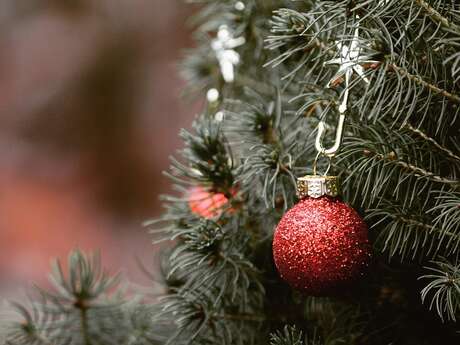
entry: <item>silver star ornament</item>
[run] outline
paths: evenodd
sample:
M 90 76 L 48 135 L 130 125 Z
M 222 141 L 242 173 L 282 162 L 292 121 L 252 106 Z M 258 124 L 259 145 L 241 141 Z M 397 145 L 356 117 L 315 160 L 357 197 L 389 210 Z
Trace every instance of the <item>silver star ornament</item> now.
M 362 65 L 365 64 L 377 63 L 380 61 L 373 60 L 371 55 L 366 55 L 362 54 L 362 46 L 359 42 L 359 27 L 355 28 L 353 37 L 347 45 L 341 41 L 336 41 L 336 46 L 340 56 L 325 62 L 324 65 L 330 65 L 335 64 L 339 65 L 339 69 L 332 79 L 328 82 L 327 87 L 331 87 L 333 83 L 340 79 L 350 79 L 355 72 L 361 79 L 367 83 L 369 83 L 369 81 L 365 74 L 365 71 Z
M 235 48 L 240 46 L 245 43 L 245 38 L 243 37 L 234 38 L 228 27 L 225 25 L 221 25 L 217 33 L 217 37 L 211 42 L 211 46 L 215 53 L 217 59 L 219 63 L 221 72 L 224 80 L 228 83 L 232 83 L 234 80 L 234 72 L 235 66 L 239 64 L 240 60 L 240 56 L 235 50 Z

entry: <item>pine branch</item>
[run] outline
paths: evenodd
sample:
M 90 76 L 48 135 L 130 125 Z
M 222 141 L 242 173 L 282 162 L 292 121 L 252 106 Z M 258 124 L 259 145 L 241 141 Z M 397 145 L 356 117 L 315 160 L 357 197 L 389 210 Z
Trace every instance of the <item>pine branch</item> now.
M 456 24 L 452 22 L 446 17 L 444 16 L 427 2 L 426 0 L 415 0 L 414 2 L 419 6 L 424 9 L 431 19 L 436 22 L 449 29 L 454 30 L 460 33 L 460 27 Z
M 226 117 L 224 121 L 224 130 L 229 140 L 233 145 L 235 155 L 241 157 L 242 161 L 236 172 L 237 180 L 244 194 L 251 195 L 254 188 L 262 188 L 262 194 L 265 205 L 275 208 L 281 205 L 286 210 L 293 202 L 293 193 L 295 186 L 295 177 L 293 172 L 296 156 L 290 153 L 293 147 L 297 145 L 296 138 L 301 129 L 297 124 L 298 118 L 293 111 L 289 112 L 284 109 L 293 106 L 281 99 L 281 92 L 277 91 L 277 98 L 273 100 L 250 89 L 244 89 L 244 96 L 245 102 L 229 102 L 228 106 L 233 106 L 230 111 L 226 111 Z
M 424 80 L 421 77 L 413 75 L 403 68 L 400 67 L 393 63 L 388 65 L 388 69 L 396 72 L 403 76 L 407 77 L 410 80 L 433 92 L 434 94 L 442 96 L 457 104 L 460 104 L 460 96 L 439 87 Z
M 41 299 L 33 303 L 31 311 L 19 304 L 15 305 L 25 321 L 19 324 L 12 325 L 7 337 L 7 343 L 14 345 L 30 344 L 39 345 L 58 345 L 62 344 L 75 345 L 89 345 L 93 344 L 104 345 L 116 343 L 122 345 L 126 344 L 133 329 L 126 321 L 126 313 L 123 302 L 117 299 L 110 300 L 109 295 L 116 292 L 115 288 L 118 283 L 118 276 L 110 277 L 101 269 L 98 256 L 87 256 L 78 251 L 70 253 L 68 267 L 68 274 L 64 273 L 61 264 L 57 261 L 54 265 L 51 280 L 54 285 L 54 290 L 48 290 L 37 288 Z
M 222 318 L 214 316 L 226 314 L 225 307 L 235 310 L 239 314 L 247 314 L 252 311 L 250 306 L 251 300 L 248 301 L 244 300 L 245 305 L 237 305 L 228 301 L 216 304 L 213 297 L 214 296 L 212 288 L 207 287 L 203 287 L 203 291 L 191 291 L 187 292 L 183 291 L 166 297 L 161 302 L 162 311 L 154 317 L 156 323 L 174 323 L 176 327 L 175 333 L 168 339 L 168 343 L 179 343 L 188 344 L 206 342 L 210 341 L 217 344 L 232 344 L 234 340 L 236 343 L 245 342 L 253 343 L 258 332 L 258 328 L 248 321 L 234 318 Z
M 436 82 L 438 75 L 445 75 L 441 69 L 435 70 L 440 65 L 433 61 L 434 56 L 427 51 L 423 64 L 412 61 L 418 54 L 414 45 L 395 47 L 395 41 L 402 45 L 405 29 L 401 28 L 390 33 L 387 28 L 394 24 L 404 26 L 408 25 L 405 21 L 413 20 L 413 27 L 421 26 L 421 32 L 436 31 L 435 25 L 430 25 L 415 17 L 416 13 L 405 8 L 410 18 L 400 19 L 405 23 L 401 23 L 396 19 L 399 14 L 389 14 L 397 10 L 397 6 L 383 6 L 377 5 L 370 12 L 361 14 L 359 24 L 367 26 L 360 43 L 361 54 L 381 62 L 372 64 L 362 63 L 368 77 L 371 81 L 371 85 L 365 88 L 355 81 L 350 87 L 356 95 L 365 95 L 357 98 L 357 104 L 363 117 L 368 117 L 370 112 L 374 118 L 382 118 L 387 115 L 397 118 L 405 117 L 401 122 L 407 121 L 417 109 L 418 115 L 423 113 L 422 122 L 429 111 L 439 111 L 439 118 L 427 120 L 437 124 L 437 130 L 441 129 L 444 114 L 454 118 L 458 115 L 456 110 L 450 111 L 450 107 L 443 106 L 439 107 L 440 101 L 431 99 L 431 95 L 438 96 L 455 105 L 460 103 L 460 95 L 444 86 L 437 85 L 444 81 Z M 284 49 L 268 63 L 272 65 L 295 64 L 295 68 L 287 71 L 286 77 L 292 77 L 294 73 L 299 73 L 299 79 L 317 79 L 312 83 L 323 84 L 329 82 L 332 77 L 330 69 L 325 69 L 320 61 L 324 61 L 326 56 L 336 56 L 337 52 L 333 47 L 332 40 L 347 43 L 358 23 L 350 22 L 349 17 L 339 15 L 341 6 L 348 7 L 344 2 L 334 7 L 321 8 L 321 4 L 314 10 L 303 12 L 290 9 L 283 9 L 276 12 L 272 26 L 272 34 L 267 40 L 269 49 Z M 386 10 L 391 24 L 380 20 L 380 16 L 385 18 Z M 322 26 L 326 12 L 331 20 Z M 423 89 L 430 94 L 425 97 L 426 102 L 422 101 Z M 362 10 L 366 6 L 362 4 L 352 11 Z M 366 2 L 367 7 L 374 4 Z M 377 30 L 377 35 L 370 34 Z M 333 17 L 338 23 L 333 22 Z M 288 60 L 292 56 L 293 61 Z
M 36 305 L 31 305 L 31 310 L 18 303 L 12 302 L 11 305 L 20 316 L 23 321 L 19 321 L 12 322 L 6 327 L 5 342 L 6 345 L 59 345 L 56 343 L 52 342 L 47 331 L 46 322 L 41 316 Z
M 428 212 L 434 215 L 433 226 L 441 228 L 445 231 L 452 233 L 460 234 L 460 193 L 451 192 L 439 191 L 436 197 L 436 203 Z
M 406 123 L 404 126 L 421 137 L 425 140 L 429 141 L 434 146 L 438 149 L 443 152 L 449 157 L 459 162 L 460 162 L 460 156 L 456 155 L 453 151 L 445 147 L 440 144 L 435 140 L 419 129 L 415 128 L 410 124 Z
M 88 329 L 89 329 L 88 322 L 87 307 L 83 304 L 79 306 L 76 307 L 80 309 L 80 316 L 81 328 L 83 336 L 84 344 L 87 345 L 91 345 L 90 336 Z
M 460 311 L 460 264 L 453 264 L 444 259 L 440 261 L 433 261 L 434 267 L 424 267 L 431 272 L 430 273 L 419 278 L 425 280 L 430 280 L 430 283 L 420 292 L 423 304 L 431 295 L 431 301 L 429 306 L 430 310 L 435 308 L 440 318 L 444 321 L 444 319 L 455 321 L 457 316 Z
M 297 330 L 295 326 L 285 326 L 283 331 L 279 331 L 271 334 L 270 345 L 318 345 L 323 343 L 316 337 L 316 334 L 313 335 L 313 337 L 304 336 L 302 331 Z
M 397 165 L 413 173 L 414 176 L 424 177 L 433 181 L 454 186 L 454 187 L 460 184 L 460 180 L 443 177 L 437 175 L 427 170 L 401 160 L 396 158 L 394 153 L 389 155 L 382 154 L 382 153 L 375 152 L 368 150 L 366 150 L 362 153 L 367 156 L 371 156 L 376 158 L 380 160 L 388 162 L 388 163 Z
M 232 191 L 234 182 L 233 169 L 233 161 L 227 141 L 222 132 L 220 122 L 209 118 L 203 113 L 194 123 L 195 134 L 184 130 L 180 133 L 186 145 L 181 153 L 186 162 L 182 163 L 175 159 L 172 159 L 171 174 L 169 175 L 176 183 L 184 185 L 191 185 L 210 186 L 211 191 L 223 193 L 227 198 L 231 198 L 233 195 Z
M 378 205 L 380 199 L 386 197 L 390 199 L 394 198 L 400 202 L 404 208 L 410 208 L 417 202 L 419 196 L 443 185 L 451 189 L 456 188 L 460 185 L 460 181 L 456 180 L 455 166 L 450 165 L 450 173 L 454 178 L 440 176 L 440 164 L 446 159 L 427 147 L 428 143 L 418 138 L 414 139 L 413 133 L 406 129 L 398 129 L 389 127 L 382 122 L 365 125 L 359 122 L 349 124 L 351 131 L 344 139 L 344 150 L 338 155 L 337 164 L 341 170 L 346 169 L 348 172 L 346 176 L 344 188 L 350 193 L 350 199 L 353 203 L 359 200 L 361 205 L 371 209 L 370 205 Z
M 399 255 L 402 261 L 408 257 L 413 259 L 421 255 L 434 257 L 436 255 L 450 255 L 456 252 L 460 245 L 460 234 L 458 231 L 454 232 L 449 228 L 440 228 L 432 225 L 432 220 L 427 216 L 427 212 L 422 209 L 416 211 L 412 210 L 406 210 L 391 200 L 382 200 L 378 208 L 370 209 L 366 218 L 373 221 L 372 227 L 379 230 L 379 235 L 376 243 L 391 257 Z

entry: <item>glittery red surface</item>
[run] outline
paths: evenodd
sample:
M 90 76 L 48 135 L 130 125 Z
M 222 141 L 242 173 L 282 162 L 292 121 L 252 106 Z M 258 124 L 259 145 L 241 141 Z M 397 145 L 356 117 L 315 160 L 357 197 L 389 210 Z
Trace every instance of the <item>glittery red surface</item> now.
M 324 196 L 318 199 L 310 198 L 303 199 L 285 214 L 278 225 L 274 234 L 273 251 L 276 266 L 282 278 L 286 280 L 291 286 L 309 295 L 320 296 L 335 294 L 342 288 L 346 287 L 364 272 L 369 263 L 371 255 L 371 249 L 368 239 L 368 228 L 356 211 L 338 199 Z

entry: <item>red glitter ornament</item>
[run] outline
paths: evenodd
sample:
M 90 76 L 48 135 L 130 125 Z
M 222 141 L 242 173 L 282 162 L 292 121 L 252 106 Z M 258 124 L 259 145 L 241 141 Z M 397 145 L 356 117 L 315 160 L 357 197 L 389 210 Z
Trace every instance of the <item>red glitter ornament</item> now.
M 318 198 L 307 197 L 298 203 L 284 215 L 277 227 L 274 235 L 273 248 L 274 260 L 281 277 L 287 281 L 291 286 L 309 295 L 320 296 L 335 295 L 357 278 L 363 274 L 370 261 L 371 253 L 371 247 L 368 240 L 368 228 L 356 211 L 343 202 L 336 198 L 324 195 Z
M 189 190 L 188 203 L 190 208 L 192 212 L 204 218 L 209 219 L 216 218 L 220 216 L 223 210 L 228 203 L 228 198 L 222 193 L 215 193 L 207 191 L 205 188 L 198 186 L 199 187 L 194 187 Z

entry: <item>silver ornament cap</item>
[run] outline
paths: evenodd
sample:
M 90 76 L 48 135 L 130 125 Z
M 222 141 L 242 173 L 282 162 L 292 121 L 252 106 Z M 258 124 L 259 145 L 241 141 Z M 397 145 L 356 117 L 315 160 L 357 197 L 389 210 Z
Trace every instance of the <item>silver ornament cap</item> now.
M 339 184 L 337 176 L 306 175 L 297 179 L 297 195 L 300 200 L 307 197 L 318 198 L 325 195 L 332 197 L 337 197 L 339 194 Z

